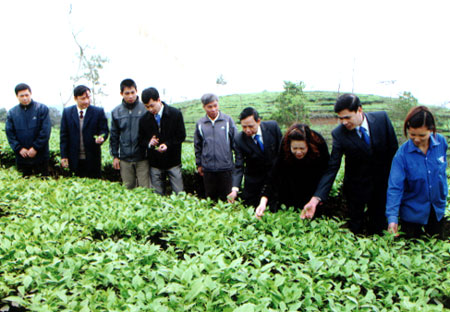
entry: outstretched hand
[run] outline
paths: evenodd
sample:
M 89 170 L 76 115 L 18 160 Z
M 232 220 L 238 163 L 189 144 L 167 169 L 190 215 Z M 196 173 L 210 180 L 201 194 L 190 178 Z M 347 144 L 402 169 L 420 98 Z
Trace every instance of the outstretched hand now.
M 393 223 L 389 223 L 387 231 L 390 233 L 394 234 L 395 237 L 399 236 L 398 229 L 398 225 L 399 224 L 391 222 Z
M 317 205 L 321 202 L 319 200 L 317 197 L 313 196 L 309 202 L 305 205 L 300 215 L 301 219 L 311 219 L 314 217 L 316 210 Z

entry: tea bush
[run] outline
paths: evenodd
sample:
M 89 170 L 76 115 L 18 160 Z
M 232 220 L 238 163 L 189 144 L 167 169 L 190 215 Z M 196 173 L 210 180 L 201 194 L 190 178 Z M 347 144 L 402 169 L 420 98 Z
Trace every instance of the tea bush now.
M 333 219 L 300 220 L 298 212 L 286 210 L 266 215 L 261 222 L 254 218 L 253 210 L 237 204 L 217 203 L 184 194 L 161 197 L 147 189 L 126 190 L 121 184 L 100 180 L 73 178 L 57 179 L 21 178 L 13 168 L 0 171 L 0 299 L 5 309 L 13 304 L 34 311 L 301 311 L 442 311 L 450 307 L 450 242 L 433 239 L 408 241 L 390 236 L 357 237 L 342 227 L 343 222 Z

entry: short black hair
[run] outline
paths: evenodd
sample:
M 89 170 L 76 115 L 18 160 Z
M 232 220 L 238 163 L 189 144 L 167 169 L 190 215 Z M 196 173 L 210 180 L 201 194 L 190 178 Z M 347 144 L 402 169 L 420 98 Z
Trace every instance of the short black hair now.
M 255 121 L 258 121 L 260 118 L 258 112 L 252 107 L 246 107 L 240 114 L 239 119 L 240 121 L 250 116 L 253 116 Z
M 141 98 L 141 99 L 144 104 L 148 104 L 150 100 L 156 101 L 161 98 L 157 89 L 153 87 L 149 87 L 142 91 Z
M 16 96 L 17 96 L 19 92 L 25 90 L 29 90 L 31 94 L 31 92 L 32 92 L 30 87 L 28 87 L 30 86 L 24 83 L 19 83 L 15 88 L 15 92 Z
M 201 98 L 201 101 L 203 105 L 204 106 L 215 101 L 217 101 L 219 100 L 217 96 L 216 95 L 211 93 L 206 93 L 208 94 L 204 94 Z
M 128 79 L 124 79 L 120 84 L 120 92 L 122 93 L 126 87 L 128 88 L 132 88 L 134 87 L 137 91 L 137 86 L 134 80 L 127 78 Z
M 356 95 L 352 94 L 344 94 L 338 98 L 334 106 L 334 109 L 335 113 L 338 113 L 345 109 L 347 109 L 352 112 L 355 112 L 362 106 L 360 100 Z
M 74 97 L 82 96 L 84 94 L 88 91 L 91 92 L 90 88 L 89 88 L 86 86 L 83 85 L 79 85 L 75 87 L 73 93 L 74 93 Z

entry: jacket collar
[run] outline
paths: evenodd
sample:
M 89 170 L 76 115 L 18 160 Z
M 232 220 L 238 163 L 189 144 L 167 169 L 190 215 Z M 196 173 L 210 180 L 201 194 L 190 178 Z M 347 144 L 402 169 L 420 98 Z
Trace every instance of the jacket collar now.
M 25 105 L 19 104 L 20 108 L 24 110 L 28 110 L 34 107 L 35 103 L 32 99 L 30 103 L 31 104 Z
M 130 110 L 134 109 L 139 102 L 139 97 L 137 97 L 135 102 L 130 104 L 124 101 L 126 100 L 122 99 L 122 104 L 125 108 Z
M 419 152 L 422 154 L 424 153 L 415 145 L 411 139 L 407 139 L 409 140 L 406 143 L 406 150 L 408 153 Z M 437 141 L 434 134 L 432 133 L 431 132 L 430 139 L 429 149 L 433 149 L 436 146 L 440 145 L 440 142 Z

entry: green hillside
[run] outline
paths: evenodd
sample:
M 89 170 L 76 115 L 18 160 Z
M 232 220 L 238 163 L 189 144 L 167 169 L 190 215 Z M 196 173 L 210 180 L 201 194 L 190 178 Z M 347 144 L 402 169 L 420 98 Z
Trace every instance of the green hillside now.
M 321 91 L 304 91 L 308 101 L 307 107 L 309 108 L 311 127 L 322 134 L 331 148 L 331 132 L 338 123 L 333 109 L 335 101 L 339 95 L 337 92 Z M 258 93 L 228 95 L 219 97 L 219 103 L 221 111 L 231 116 L 238 124 L 238 118 L 240 113 L 245 107 L 252 106 L 258 111 L 263 120 L 269 120 L 275 108 L 277 99 L 281 92 L 269 92 L 266 91 Z M 393 104 L 399 99 L 367 94 L 357 94 L 361 101 L 364 111 L 368 112 L 384 110 L 388 112 L 394 125 L 400 143 L 404 142 L 405 139 L 402 133 L 403 121 L 404 115 L 400 119 L 396 119 L 391 115 Z M 188 101 L 172 104 L 183 112 L 187 135 L 187 141 L 192 142 L 195 128 L 195 124 L 198 119 L 205 115 L 200 99 L 196 99 Z M 437 119 L 438 127 L 438 132 L 450 139 L 450 110 L 442 107 L 431 107 Z
M 276 101 L 281 92 L 265 92 L 248 94 L 238 94 L 219 97 L 219 103 L 221 111 L 233 117 L 234 121 L 238 121 L 238 117 L 241 111 L 246 107 L 251 106 L 255 108 L 265 120 L 269 120 L 274 110 Z M 315 91 L 305 92 L 308 100 L 308 107 L 310 112 L 312 127 L 327 136 L 337 123 L 333 109 L 338 93 L 334 92 Z M 199 99 L 188 101 L 172 104 L 183 112 L 186 128 L 188 140 L 193 140 L 194 129 L 196 121 L 205 114 Z M 392 99 L 374 95 L 360 95 L 358 94 L 366 111 L 387 110 Z

